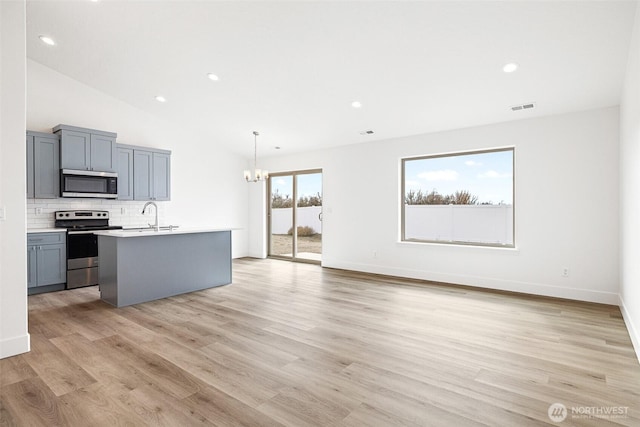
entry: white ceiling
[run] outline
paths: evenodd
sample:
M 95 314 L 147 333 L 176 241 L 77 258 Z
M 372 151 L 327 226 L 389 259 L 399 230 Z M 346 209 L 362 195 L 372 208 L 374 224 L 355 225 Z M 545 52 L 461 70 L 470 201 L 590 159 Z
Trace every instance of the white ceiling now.
M 260 156 L 289 153 L 334 146 L 615 105 L 619 102 L 636 4 L 632 1 L 511 1 L 339 2 L 149 1 L 27 1 L 27 57 L 159 117 L 200 132 L 203 143 L 219 142 L 244 155 L 253 155 L 253 130 L 259 130 Z M 510 105 L 537 102 L 535 110 L 511 112 Z M 516 73 L 504 74 L 501 67 L 511 61 L 521 65 Z M 37 36 L 47 34 L 58 42 L 53 48 L 42 44 Z M 211 71 L 221 78 L 215 83 L 205 77 Z M 169 100 L 162 105 L 153 98 L 161 94 Z M 361 130 L 374 129 L 373 136 L 360 136 Z M 350 106 L 355 99 L 364 105 L 359 110 Z

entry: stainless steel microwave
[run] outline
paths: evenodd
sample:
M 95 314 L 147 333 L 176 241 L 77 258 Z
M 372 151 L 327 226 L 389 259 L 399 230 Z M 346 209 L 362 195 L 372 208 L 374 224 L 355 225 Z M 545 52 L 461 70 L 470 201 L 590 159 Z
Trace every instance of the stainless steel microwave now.
M 101 172 L 80 170 L 62 169 L 61 174 L 61 196 L 73 198 L 102 198 L 113 199 L 117 198 L 117 173 L 109 172 Z

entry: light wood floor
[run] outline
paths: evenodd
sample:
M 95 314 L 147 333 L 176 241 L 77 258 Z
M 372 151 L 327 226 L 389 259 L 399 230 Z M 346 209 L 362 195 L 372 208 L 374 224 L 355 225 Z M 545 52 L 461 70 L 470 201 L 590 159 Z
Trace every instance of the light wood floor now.
M 0 425 L 41 426 L 189 425 L 254 426 L 435 426 L 640 425 L 640 367 L 617 307 L 485 291 L 333 270 L 279 260 L 235 260 L 233 285 L 120 309 L 102 303 L 95 287 L 28 297 L 32 352 L 0 361 Z M 556 425 L 547 416 L 549 405 L 558 402 L 570 407 L 628 407 L 628 417 L 608 420 L 570 418 Z

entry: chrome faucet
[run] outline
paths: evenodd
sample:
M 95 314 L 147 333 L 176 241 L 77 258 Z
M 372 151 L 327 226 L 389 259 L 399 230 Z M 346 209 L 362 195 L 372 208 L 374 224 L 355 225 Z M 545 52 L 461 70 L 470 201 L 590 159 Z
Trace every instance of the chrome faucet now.
M 158 214 L 158 209 L 157 204 L 152 201 L 148 201 L 150 202 L 145 203 L 144 208 L 143 206 L 142 214 L 145 214 L 146 208 L 150 205 L 154 206 L 155 210 L 155 223 L 154 225 L 150 224 L 148 225 L 156 231 L 159 231 Z

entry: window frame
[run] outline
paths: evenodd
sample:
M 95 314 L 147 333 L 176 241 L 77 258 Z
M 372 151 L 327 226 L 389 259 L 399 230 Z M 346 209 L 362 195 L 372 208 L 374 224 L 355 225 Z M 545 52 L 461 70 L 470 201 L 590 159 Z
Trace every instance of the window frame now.
M 458 245 L 476 247 L 503 248 L 510 249 L 516 248 L 516 153 L 516 146 L 494 147 L 493 148 L 472 150 L 406 157 L 401 157 L 400 192 L 400 243 L 431 244 Z M 453 240 L 449 241 L 441 240 L 407 239 L 405 231 L 406 225 L 405 221 L 406 217 L 405 207 L 406 185 L 406 162 L 410 161 L 448 157 L 453 157 L 466 155 L 483 154 L 497 152 L 505 152 L 510 150 L 512 154 L 512 225 L 513 240 L 511 244 L 471 242 Z

